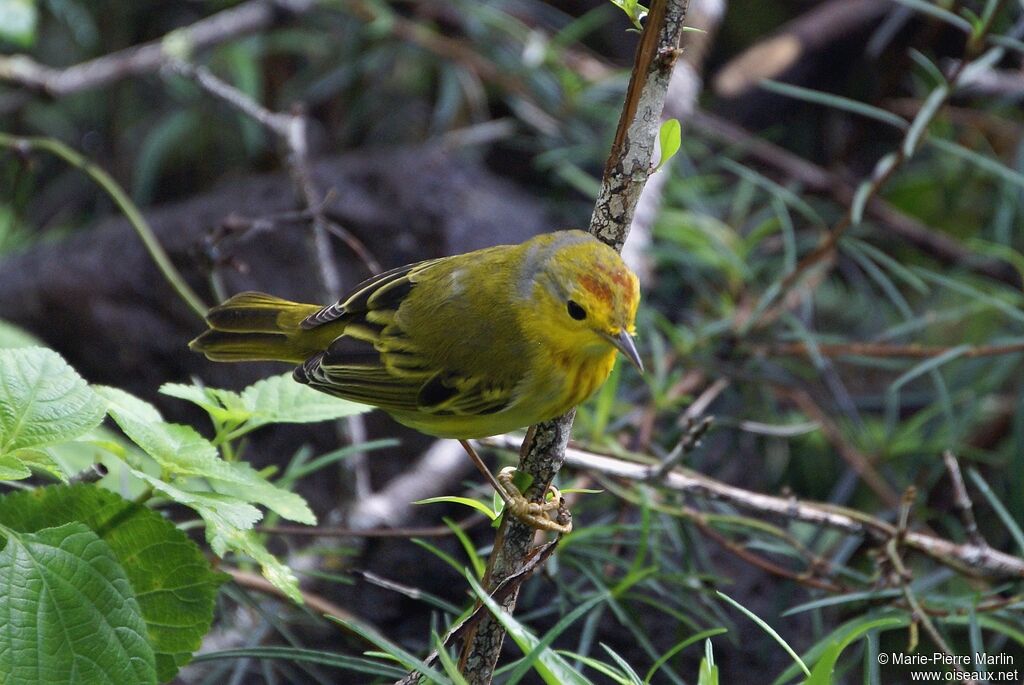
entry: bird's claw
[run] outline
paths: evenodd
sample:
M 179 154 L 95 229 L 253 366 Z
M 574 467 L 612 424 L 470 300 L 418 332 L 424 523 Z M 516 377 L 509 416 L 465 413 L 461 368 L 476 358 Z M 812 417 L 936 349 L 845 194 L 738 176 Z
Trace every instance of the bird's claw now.
M 497 474 L 497 481 L 501 488 L 500 494 L 505 503 L 506 510 L 521 522 L 534 529 L 565 534 L 572 532 L 572 517 L 559 490 L 552 485 L 549 485 L 542 502 L 534 502 L 527 499 L 514 484 L 513 479 L 516 469 L 512 467 L 505 467 Z

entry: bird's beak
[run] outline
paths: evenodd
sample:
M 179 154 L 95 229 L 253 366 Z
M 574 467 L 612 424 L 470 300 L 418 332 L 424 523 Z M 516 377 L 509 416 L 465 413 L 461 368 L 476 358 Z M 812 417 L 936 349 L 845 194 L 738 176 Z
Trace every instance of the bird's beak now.
M 632 337 L 624 328 L 617 334 L 608 334 L 607 338 L 609 342 L 625 355 L 642 374 L 644 370 L 643 364 Z

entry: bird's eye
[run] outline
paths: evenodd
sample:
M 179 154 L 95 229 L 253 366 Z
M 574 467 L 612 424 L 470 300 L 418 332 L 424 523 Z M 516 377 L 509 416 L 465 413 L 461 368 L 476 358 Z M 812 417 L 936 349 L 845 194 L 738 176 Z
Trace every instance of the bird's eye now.
M 567 304 L 567 311 L 570 317 L 576 320 L 582 320 L 586 318 L 587 314 L 583 307 L 573 300 L 569 300 Z

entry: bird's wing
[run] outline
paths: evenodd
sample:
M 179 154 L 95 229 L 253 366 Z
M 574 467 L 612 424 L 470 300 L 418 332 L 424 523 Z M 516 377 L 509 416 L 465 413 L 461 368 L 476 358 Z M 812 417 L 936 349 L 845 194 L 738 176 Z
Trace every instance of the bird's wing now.
M 457 370 L 441 368 L 419 349 L 413 336 L 403 329 L 395 313 L 427 271 L 446 260 L 441 258 L 402 267 L 382 273 L 358 285 L 350 296 L 309 316 L 301 325 L 308 329 L 334 322 L 344 322 L 344 333 L 324 351 L 308 359 L 296 372 L 296 378 L 324 392 L 391 411 L 418 412 L 442 416 L 494 414 L 508 407 L 515 399 L 514 383 L 461 373 Z

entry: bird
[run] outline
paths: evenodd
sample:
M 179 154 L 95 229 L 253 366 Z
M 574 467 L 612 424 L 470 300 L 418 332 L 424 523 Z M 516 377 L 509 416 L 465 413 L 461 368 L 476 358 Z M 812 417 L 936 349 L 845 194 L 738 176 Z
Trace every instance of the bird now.
M 319 391 L 382 409 L 400 423 L 433 437 L 458 439 L 516 517 L 535 528 L 565 533 L 572 525 L 551 517 L 561 510 L 561 497 L 554 487 L 541 503 L 529 503 L 512 483 L 513 468 L 504 469 L 495 480 L 467 440 L 502 434 L 560 416 L 592 395 L 608 378 L 619 351 L 642 372 L 643 364 L 634 341 L 635 319 L 640 297 L 639 281 L 615 250 L 583 230 L 562 230 L 536 236 L 519 244 L 501 245 L 401 266 L 368 278 L 333 305 L 302 304 L 259 292 L 241 292 L 207 311 L 207 329 L 189 344 L 212 361 L 276 361 L 294 364 L 293 379 Z

